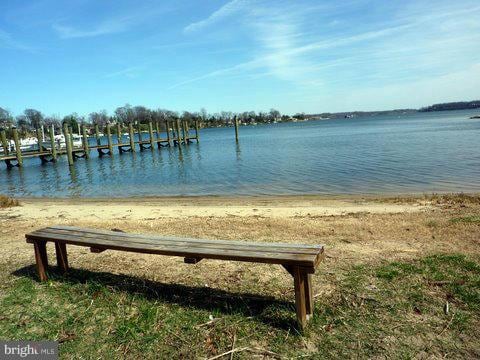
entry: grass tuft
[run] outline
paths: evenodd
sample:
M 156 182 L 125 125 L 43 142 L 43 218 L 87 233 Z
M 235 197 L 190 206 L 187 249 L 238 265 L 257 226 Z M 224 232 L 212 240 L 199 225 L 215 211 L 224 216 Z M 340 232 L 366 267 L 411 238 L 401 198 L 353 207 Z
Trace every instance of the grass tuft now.
M 4 195 L 0 195 L 0 208 L 6 208 L 20 205 L 18 200 L 12 198 Z
M 457 217 L 450 219 L 450 222 L 455 223 L 459 223 L 476 224 L 480 224 L 480 216 L 478 215 L 473 215 L 469 216 Z

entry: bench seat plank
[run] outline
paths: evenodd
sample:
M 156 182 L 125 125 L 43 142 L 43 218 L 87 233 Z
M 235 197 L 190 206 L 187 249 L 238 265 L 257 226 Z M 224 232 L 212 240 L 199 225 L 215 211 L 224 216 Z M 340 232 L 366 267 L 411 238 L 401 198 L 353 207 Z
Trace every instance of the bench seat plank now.
M 219 248 L 235 250 L 260 251 L 265 251 L 270 252 L 274 251 L 279 253 L 296 254 L 314 255 L 318 254 L 319 246 L 309 248 L 281 246 L 286 244 L 266 243 L 240 242 L 213 240 L 203 240 L 175 237 L 147 237 L 115 232 L 105 234 L 101 233 L 62 229 L 53 229 L 47 228 L 36 231 L 30 234 L 30 236 L 43 235 L 41 236 L 54 235 L 73 235 L 86 240 L 90 243 L 104 240 L 125 241 L 147 244 L 160 245 L 158 244 L 171 245 L 183 245 L 192 247 Z
M 308 268 L 312 273 L 323 256 L 323 245 L 305 246 L 271 243 L 252 243 L 239 241 L 205 240 L 171 237 L 164 237 L 129 234 L 111 231 L 62 226 L 57 226 L 38 230 L 26 235 L 27 242 L 42 241 L 50 241 L 89 247 L 157 254 L 187 257 L 197 257 L 215 259 L 244 261 L 277 264 L 287 264 Z

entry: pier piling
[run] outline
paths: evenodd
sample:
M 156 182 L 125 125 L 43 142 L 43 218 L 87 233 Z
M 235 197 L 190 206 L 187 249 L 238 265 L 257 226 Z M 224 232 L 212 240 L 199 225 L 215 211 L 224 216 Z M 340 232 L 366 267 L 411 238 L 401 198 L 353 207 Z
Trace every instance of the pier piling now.
M 167 118 L 165 121 L 166 132 L 167 136 L 168 145 L 171 146 L 170 128 L 170 124 Z
M 43 153 L 44 152 L 43 147 L 43 141 L 41 131 L 37 126 L 35 129 L 37 139 L 38 149 L 39 153 Z
M 116 125 L 117 131 L 117 142 L 118 144 L 122 144 L 122 134 L 121 130 L 122 132 L 121 126 L 119 122 L 118 121 Z
M 150 146 L 153 151 L 155 140 L 153 134 L 153 127 L 152 122 L 149 122 L 148 124 L 149 136 Z
M 135 152 L 135 142 L 133 125 L 130 121 L 129 126 L 130 147 L 132 152 Z
M 189 142 L 188 129 L 188 125 L 187 120 L 183 120 L 182 123 L 183 136 L 184 144 L 188 144 Z
M 110 155 L 113 156 L 113 147 L 111 133 L 111 125 L 108 123 L 106 126 L 107 135 L 108 147 Z
M 56 162 L 57 158 L 57 151 L 56 147 L 55 136 L 54 125 L 51 125 L 49 129 L 49 135 L 50 139 L 51 151 L 52 161 Z
M 0 138 L 3 149 L 5 155 L 9 155 L 10 151 L 6 136 L 6 132 L 3 128 L 0 132 Z
M 180 146 L 182 142 L 182 139 L 180 131 L 180 120 L 178 117 L 176 120 L 176 130 L 177 144 Z
M 197 142 L 199 142 L 199 122 L 197 118 L 195 121 L 195 137 Z
M 73 153 L 72 146 L 71 138 L 67 124 L 65 123 L 63 128 L 64 132 L 66 149 L 68 161 L 69 166 L 73 166 L 74 161 L 73 157 Z
M 12 128 L 13 135 L 15 146 L 17 162 L 17 163 L 20 168 L 23 164 L 22 152 L 21 151 L 19 139 L 18 135 L 18 131 L 16 128 Z
M 158 121 L 155 122 L 156 129 L 156 133 L 157 145 L 159 149 L 161 148 L 161 144 L 160 140 L 161 138 L 160 133 L 161 135 L 160 129 L 160 125 Z
M 89 157 L 89 147 L 87 134 L 85 125 L 82 124 L 81 128 L 82 134 L 82 141 L 85 157 L 87 160 Z
M 237 116 L 234 117 L 235 134 L 235 138 L 238 143 L 239 140 L 239 134 L 238 129 L 239 125 Z
M 98 124 L 95 124 L 95 135 L 96 141 L 98 146 L 102 144 L 101 143 L 99 132 L 99 128 Z

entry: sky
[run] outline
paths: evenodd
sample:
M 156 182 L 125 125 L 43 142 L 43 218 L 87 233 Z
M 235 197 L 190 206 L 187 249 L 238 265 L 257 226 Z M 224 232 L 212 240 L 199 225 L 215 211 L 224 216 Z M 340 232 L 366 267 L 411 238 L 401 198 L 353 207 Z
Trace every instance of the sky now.
M 406 0 L 400 1 L 324 0 L 174 0 L 153 1 L 127 0 L 106 1 L 90 0 L 0 0 L 0 106 L 18 115 L 26 108 L 35 108 L 47 115 L 61 116 L 74 112 L 84 115 L 104 109 L 111 113 L 116 107 L 128 104 L 182 111 L 197 111 L 205 107 L 209 112 L 228 111 L 268 111 L 271 107 L 288 114 L 300 112 L 311 113 L 420 107 L 440 102 L 480 99 L 480 2 L 476 0 Z

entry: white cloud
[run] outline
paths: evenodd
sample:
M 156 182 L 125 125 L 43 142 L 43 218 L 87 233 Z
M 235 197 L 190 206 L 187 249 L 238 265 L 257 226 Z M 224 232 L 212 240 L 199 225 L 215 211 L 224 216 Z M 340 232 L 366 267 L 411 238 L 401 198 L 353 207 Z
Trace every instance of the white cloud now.
M 214 23 L 219 21 L 222 19 L 232 15 L 240 10 L 247 4 L 247 0 L 232 0 L 221 7 L 206 18 L 197 22 L 192 23 L 188 25 L 184 28 L 184 32 L 188 33 L 197 31 L 201 29 L 209 26 Z
M 325 26 L 320 26 L 311 31 L 309 20 L 316 15 L 312 10 L 277 2 L 268 4 L 251 1 L 243 10 L 247 13 L 241 25 L 248 31 L 255 43 L 250 52 L 253 56 L 251 60 L 205 73 L 177 83 L 173 87 L 181 86 L 209 78 L 242 75 L 246 77 L 259 70 L 275 78 L 314 90 L 315 86 L 322 86 L 339 82 L 347 83 L 350 79 L 360 83 L 364 81 L 389 81 L 393 83 L 411 78 L 421 80 L 449 73 L 462 66 L 470 66 L 475 59 L 472 49 L 476 49 L 480 36 L 480 27 L 476 21 L 480 7 L 472 5 L 452 9 L 449 4 L 432 8 L 430 4 L 423 4 L 424 8 L 415 7 L 414 11 L 391 12 L 388 16 L 375 22 L 350 25 L 347 15 L 344 19 L 346 24 L 341 30 L 331 31 L 329 16 L 339 17 L 338 9 L 333 6 L 330 15 L 328 7 L 323 7 L 318 14 L 318 23 L 325 19 Z M 189 25 L 185 30 L 194 31 L 208 26 L 240 9 L 243 3 L 232 1 L 202 21 Z M 338 72 L 331 69 L 337 66 Z

